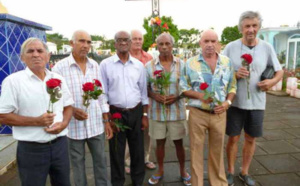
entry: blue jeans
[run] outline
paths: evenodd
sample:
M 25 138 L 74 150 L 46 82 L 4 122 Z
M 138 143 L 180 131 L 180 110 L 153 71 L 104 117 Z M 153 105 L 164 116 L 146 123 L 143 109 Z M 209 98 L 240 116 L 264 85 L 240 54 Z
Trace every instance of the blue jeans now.
M 46 185 L 46 180 L 49 173 L 51 185 L 56 186 L 70 186 L 70 166 L 68 152 L 68 148 L 67 137 L 63 136 L 65 137 L 60 137 L 50 143 L 40 143 L 32 142 L 18 141 L 17 152 L 17 160 L 19 173 L 22 186 L 41 186 Z

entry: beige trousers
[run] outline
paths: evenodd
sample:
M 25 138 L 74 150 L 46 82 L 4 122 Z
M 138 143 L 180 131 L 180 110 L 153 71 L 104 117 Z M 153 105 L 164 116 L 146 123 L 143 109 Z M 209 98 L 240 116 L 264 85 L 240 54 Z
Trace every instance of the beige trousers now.
M 151 146 L 152 146 L 151 144 L 151 140 L 149 134 L 149 126 L 148 128 L 144 130 L 144 143 L 145 163 L 150 161 L 149 158 L 150 158 Z M 125 164 L 126 166 L 130 166 L 130 156 L 128 144 L 126 141 L 125 156 Z
M 208 133 L 209 155 L 208 162 L 208 172 L 210 185 L 215 186 L 228 186 L 228 185 L 225 173 L 224 164 L 223 152 L 225 131 L 226 125 L 226 112 L 219 114 L 212 114 L 204 112 L 194 107 L 190 107 L 189 118 L 188 122 L 190 135 L 191 162 L 192 185 L 197 186 L 203 186 L 204 160 L 204 154 L 203 156 L 206 130 Z

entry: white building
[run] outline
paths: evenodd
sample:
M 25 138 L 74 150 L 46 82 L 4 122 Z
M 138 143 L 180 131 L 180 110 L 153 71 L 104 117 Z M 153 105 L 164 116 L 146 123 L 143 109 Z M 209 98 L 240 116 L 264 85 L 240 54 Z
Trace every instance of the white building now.
M 46 44 L 47 44 L 49 51 L 51 54 L 57 54 L 57 45 L 56 44 L 51 42 L 47 42 Z

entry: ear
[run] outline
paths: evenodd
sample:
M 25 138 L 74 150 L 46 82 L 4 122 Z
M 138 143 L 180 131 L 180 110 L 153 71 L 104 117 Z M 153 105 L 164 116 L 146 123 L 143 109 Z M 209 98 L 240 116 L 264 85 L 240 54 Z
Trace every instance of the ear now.
M 70 40 L 70 44 L 73 48 L 74 44 L 74 41 L 72 40 Z

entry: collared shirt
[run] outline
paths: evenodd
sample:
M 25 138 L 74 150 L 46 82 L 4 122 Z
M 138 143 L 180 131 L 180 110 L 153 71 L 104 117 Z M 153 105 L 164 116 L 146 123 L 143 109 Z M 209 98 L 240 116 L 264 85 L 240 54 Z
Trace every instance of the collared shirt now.
M 100 64 L 100 73 L 102 77 L 102 81 L 104 85 L 104 88 L 109 104 L 117 107 L 124 108 L 131 108 L 135 107 L 138 103 L 142 102 L 142 105 L 148 105 L 147 89 L 146 76 L 146 72 L 144 66 L 141 62 L 134 58 L 130 56 L 128 61 L 124 65 L 120 60 L 117 54 L 112 56 L 103 60 Z
M 54 103 L 53 107 L 53 111 L 56 115 L 54 118 L 54 122 L 63 122 L 63 113 L 64 107 L 71 105 L 74 103 L 71 95 L 69 91 L 64 78 L 57 74 L 51 72 L 46 69 L 45 71 L 46 75 L 44 80 L 39 79 L 28 67 L 26 69 L 12 74 L 5 79 L 2 84 L 2 89 L 0 101 L 0 113 L 5 114 L 10 113 L 14 113 L 21 116 L 34 117 L 38 117 L 47 112 L 49 104 L 50 97 L 46 89 L 46 81 L 52 78 L 56 78 L 62 80 L 61 87 L 61 91 L 62 97 L 58 101 Z M 13 137 L 18 140 L 25 141 L 29 141 L 43 143 L 50 141 L 60 136 L 65 136 L 68 132 L 67 128 L 62 131 L 58 134 L 52 134 L 45 132 L 44 127 L 42 126 L 13 126 Z
M 165 105 L 165 110 L 163 109 L 163 105 L 150 98 L 150 103 L 151 107 L 149 113 L 149 118 L 153 120 L 162 121 L 172 121 L 185 120 L 186 116 L 185 99 L 183 98 L 170 105 Z M 171 95 L 180 96 L 180 85 L 179 87 L 180 76 L 184 76 L 184 64 L 180 59 L 173 56 L 173 60 L 170 73 L 171 73 L 171 77 L 170 79 L 171 83 L 167 91 L 168 91 L 166 95 Z M 156 92 L 158 91 L 157 87 L 152 83 L 150 81 L 151 77 L 153 79 L 155 78 L 153 74 L 156 70 L 164 70 L 164 68 L 161 64 L 159 60 L 159 56 L 151 61 L 149 61 L 146 65 L 147 77 L 147 81 L 151 88 L 151 91 Z
M 148 53 L 143 50 L 141 50 L 141 54 L 140 58 L 135 57 L 137 56 L 131 56 L 134 57 L 140 61 L 145 65 L 147 65 L 145 64 L 154 58 Z
M 252 55 L 253 60 L 250 66 L 249 87 L 250 99 L 247 98 L 247 83 L 246 78 L 242 78 L 237 80 L 237 92 L 234 100 L 232 105 L 241 109 L 252 110 L 265 110 L 266 102 L 266 92 L 262 91 L 258 88 L 257 83 L 260 82 L 260 78 L 267 66 L 273 66 L 274 70 L 277 71 L 282 70 L 281 66 L 278 60 L 276 53 L 274 49 L 270 44 L 265 41 L 258 39 L 258 43 L 255 47 L 251 49 L 242 43 L 241 39 L 231 42 L 225 47 L 224 51 L 224 55 L 229 57 L 236 72 L 242 66 L 242 62 L 241 56 L 244 54 L 248 54 Z
M 94 79 L 97 79 L 102 82 L 101 77 L 99 73 L 99 67 L 98 63 L 93 60 L 88 58 L 86 66 L 86 70 L 85 75 L 82 71 L 79 66 L 74 59 L 72 53 L 70 56 L 60 61 L 54 66 L 53 71 L 63 76 L 66 80 L 68 86 L 73 96 L 75 103 L 74 107 L 86 110 L 86 107 L 83 106 L 83 100 L 82 96 L 83 94 L 82 85 L 87 82 L 93 82 Z M 69 125 L 69 130 L 68 137 L 72 139 L 85 139 L 90 138 L 103 133 L 104 131 L 104 126 L 102 120 L 102 113 L 106 113 L 109 112 L 109 107 L 106 98 L 103 94 L 99 96 L 98 100 L 90 100 L 90 104 L 87 110 L 88 115 L 88 119 L 84 121 L 76 120 L 73 116 Z
M 222 102 L 224 102 L 228 93 L 236 93 L 236 79 L 234 73 L 233 67 L 228 57 L 218 54 L 217 64 L 213 75 L 210 68 L 205 61 L 201 53 L 199 56 L 192 57 L 186 62 L 186 66 L 185 77 L 181 79 L 180 84 L 183 92 L 186 91 L 191 90 L 199 92 L 203 92 L 199 87 L 201 83 L 206 83 L 210 86 L 207 89 L 208 92 L 214 92 L 216 99 Z M 187 105 L 207 110 L 212 110 L 216 103 L 207 104 L 203 103 L 199 100 L 190 98 Z

